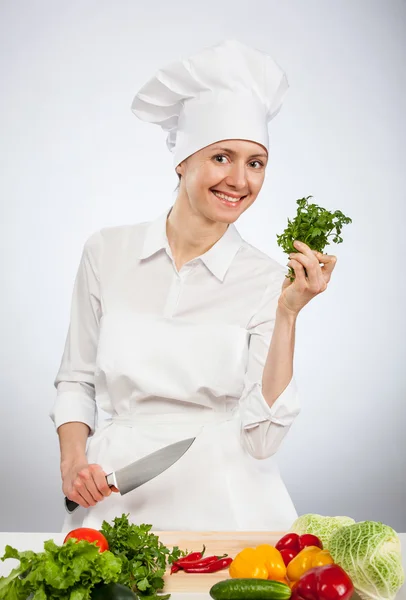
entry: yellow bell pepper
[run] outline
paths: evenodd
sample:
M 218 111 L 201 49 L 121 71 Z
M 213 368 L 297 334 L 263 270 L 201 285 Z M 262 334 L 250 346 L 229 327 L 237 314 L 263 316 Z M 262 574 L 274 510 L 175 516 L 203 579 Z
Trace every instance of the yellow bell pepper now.
M 268 571 L 268 579 L 285 582 L 284 580 L 286 576 L 287 570 L 281 554 L 275 547 L 267 544 L 262 544 L 264 545 L 257 546 L 256 550 L 258 554 L 263 560 L 266 567 Z
M 312 567 L 322 566 L 328 564 L 333 564 L 334 562 L 332 557 L 328 551 L 329 550 L 322 550 L 314 556 L 312 562 Z
M 237 554 L 229 568 L 230 577 L 235 578 L 249 578 L 268 579 L 268 571 L 261 556 L 257 552 L 255 548 L 246 548 Z
M 229 573 L 232 578 L 251 578 L 268 579 L 282 582 L 288 584 L 286 576 L 286 568 L 281 553 L 273 546 L 267 544 L 263 544 L 255 548 L 246 548 L 237 555 L 229 567 Z
M 327 550 L 322 550 L 316 546 L 308 546 L 299 552 L 289 563 L 287 567 L 287 577 L 292 582 L 298 581 L 303 574 L 310 569 L 317 566 L 321 566 L 327 564 L 331 564 L 334 562 L 331 556 Z

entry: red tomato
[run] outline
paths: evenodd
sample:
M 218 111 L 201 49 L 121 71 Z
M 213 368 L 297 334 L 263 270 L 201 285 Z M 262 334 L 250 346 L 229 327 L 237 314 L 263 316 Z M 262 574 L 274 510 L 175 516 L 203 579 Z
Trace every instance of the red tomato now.
M 75 539 L 78 541 L 85 540 L 89 542 L 96 542 L 97 546 L 99 546 L 99 552 L 103 552 L 109 549 L 108 543 L 106 538 L 100 531 L 90 528 L 78 528 L 71 531 L 65 536 L 64 543 L 69 539 Z
M 275 547 L 279 550 L 284 549 L 294 550 L 298 552 L 299 550 L 299 535 L 296 533 L 288 533 L 280 539 L 277 543 Z
M 311 534 L 304 534 L 299 537 L 299 550 L 301 550 L 306 547 L 309 546 L 317 546 L 322 549 L 323 549 L 323 545 L 321 540 L 316 536 Z

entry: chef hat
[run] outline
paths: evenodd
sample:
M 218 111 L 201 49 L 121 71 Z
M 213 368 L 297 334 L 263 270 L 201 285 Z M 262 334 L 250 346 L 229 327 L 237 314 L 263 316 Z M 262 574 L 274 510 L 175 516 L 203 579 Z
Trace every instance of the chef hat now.
M 142 120 L 160 125 L 167 133 L 167 146 L 174 155 L 174 168 L 183 160 L 204 147 L 219 141 L 229 139 L 241 139 L 254 141 L 269 149 L 268 123 L 279 111 L 288 86 L 286 75 L 270 56 L 234 40 L 227 40 L 217 45 L 204 49 L 186 59 L 182 59 L 159 70 L 137 93 L 131 107 L 134 114 Z

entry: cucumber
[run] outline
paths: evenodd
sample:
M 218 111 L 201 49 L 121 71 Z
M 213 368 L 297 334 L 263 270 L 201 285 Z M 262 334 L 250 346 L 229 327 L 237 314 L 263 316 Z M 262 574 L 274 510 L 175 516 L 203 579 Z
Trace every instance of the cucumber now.
M 107 584 L 100 584 L 95 587 L 92 591 L 91 596 L 91 600 L 138 600 L 137 596 L 129 587 L 116 583 L 111 583 Z
M 221 581 L 213 585 L 210 591 L 210 596 L 215 600 L 288 600 L 291 596 L 291 589 L 285 583 L 270 580 L 250 578 L 235 578 Z

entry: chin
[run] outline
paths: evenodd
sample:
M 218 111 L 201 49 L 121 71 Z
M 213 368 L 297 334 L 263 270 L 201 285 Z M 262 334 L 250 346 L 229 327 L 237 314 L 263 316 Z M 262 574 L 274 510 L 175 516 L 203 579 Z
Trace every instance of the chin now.
M 228 211 L 228 209 L 222 210 L 220 206 L 219 210 L 212 207 L 210 207 L 204 211 L 205 216 L 209 219 L 214 222 L 228 224 L 234 223 L 242 213 L 238 208 Z

